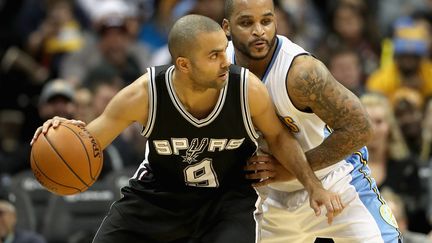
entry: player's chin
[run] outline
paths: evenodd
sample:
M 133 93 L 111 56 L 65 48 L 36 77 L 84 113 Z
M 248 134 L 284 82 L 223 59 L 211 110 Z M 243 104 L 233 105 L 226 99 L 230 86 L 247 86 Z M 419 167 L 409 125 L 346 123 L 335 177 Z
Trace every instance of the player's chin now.
M 260 60 L 265 58 L 266 56 L 267 58 L 268 51 L 261 50 L 263 51 L 256 51 L 251 53 L 251 57 L 256 60 Z
M 219 77 L 215 83 L 215 88 L 217 89 L 221 89 L 225 87 L 227 83 L 227 80 L 229 79 L 225 78 Z

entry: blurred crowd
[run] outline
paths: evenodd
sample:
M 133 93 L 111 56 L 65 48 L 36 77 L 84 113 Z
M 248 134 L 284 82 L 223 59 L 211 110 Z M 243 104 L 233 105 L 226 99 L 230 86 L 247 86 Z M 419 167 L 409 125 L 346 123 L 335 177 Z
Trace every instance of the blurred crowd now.
M 224 15 L 224 0 L 0 0 L 0 191 L 7 195 L 6 189 L 14 177 L 29 170 L 30 141 L 34 131 L 43 121 L 56 115 L 88 122 L 100 115 L 109 101 L 120 89 L 145 73 L 147 67 L 171 63 L 167 47 L 167 35 L 173 22 L 183 15 L 192 13 L 206 15 L 221 23 Z M 275 10 L 278 23 L 278 34 L 284 35 L 310 52 L 325 63 L 335 78 L 361 99 L 375 126 L 375 138 L 367 145 L 370 153 L 369 162 L 373 176 L 380 188 L 398 208 L 394 209 L 402 231 L 409 235 L 423 234 L 426 240 L 432 229 L 432 159 L 432 0 L 275 0 Z M 105 160 L 101 178 L 111 173 L 137 166 L 144 157 L 144 140 L 140 135 L 140 127 L 132 125 L 105 150 Z M 6 209 L 16 212 L 9 204 L 4 203 Z M 0 243 L 6 236 L 0 234 Z

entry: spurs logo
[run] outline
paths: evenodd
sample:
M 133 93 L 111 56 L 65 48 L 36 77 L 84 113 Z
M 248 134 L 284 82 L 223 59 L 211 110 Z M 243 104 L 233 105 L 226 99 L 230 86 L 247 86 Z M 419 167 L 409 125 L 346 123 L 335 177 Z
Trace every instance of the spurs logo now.
M 208 144 L 208 138 L 206 138 L 202 139 L 200 143 L 198 145 L 198 138 L 194 138 L 191 143 L 184 156 L 182 156 L 183 160 L 183 162 L 188 162 L 186 163 L 190 164 L 197 161 L 197 157 L 202 153 L 207 146 Z

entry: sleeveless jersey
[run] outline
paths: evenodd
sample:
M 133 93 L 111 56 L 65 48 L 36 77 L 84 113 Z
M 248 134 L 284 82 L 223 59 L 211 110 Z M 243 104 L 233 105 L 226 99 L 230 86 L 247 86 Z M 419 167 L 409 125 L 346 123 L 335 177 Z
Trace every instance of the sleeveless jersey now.
M 250 186 L 250 181 L 245 179 L 244 167 L 248 158 L 257 150 L 257 134 L 253 127 L 249 112 L 247 96 L 247 78 L 248 70 L 232 65 L 230 69 L 229 76 L 226 86 L 221 90 L 218 100 L 214 108 L 206 118 L 198 119 L 193 116 L 186 110 L 177 96 L 172 81 L 174 66 L 161 66 L 149 68 L 148 72 L 150 77 L 149 86 L 149 110 L 148 121 L 142 132 L 143 136 L 147 137 L 147 153 L 145 159 L 130 182 L 131 187 L 138 190 L 151 188 L 168 192 L 196 192 L 208 192 L 212 187 L 216 190 L 223 188 L 231 189 L 236 186 Z
M 275 106 L 278 114 L 295 136 L 305 152 L 321 144 L 325 138 L 330 133 L 330 129 L 326 125 L 318 116 L 313 113 L 304 112 L 299 110 L 294 106 L 289 97 L 287 92 L 286 81 L 289 69 L 295 57 L 309 53 L 299 46 L 292 42 L 287 38 L 283 36 L 277 35 L 276 49 L 264 75 L 262 79 L 267 88 Z M 304 188 L 297 179 L 290 182 L 276 183 L 270 185 L 279 190 L 288 191 L 292 191 Z M 341 166 L 345 161 L 340 162 L 315 172 L 318 178 L 322 178 L 331 171 Z M 228 59 L 235 65 L 234 47 L 230 40 L 227 50 Z

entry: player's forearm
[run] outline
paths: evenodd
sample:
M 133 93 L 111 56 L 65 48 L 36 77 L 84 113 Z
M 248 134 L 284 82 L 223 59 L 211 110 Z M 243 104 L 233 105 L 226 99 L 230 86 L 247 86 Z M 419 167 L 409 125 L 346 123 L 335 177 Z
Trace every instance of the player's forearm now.
M 287 135 L 280 135 L 277 140 L 273 142 L 269 141 L 269 147 L 274 156 L 275 156 L 284 168 L 294 175 L 304 186 L 307 191 L 311 191 L 318 187 L 322 187 L 321 183 L 313 172 L 304 154 L 302 149 L 296 140 L 292 137 L 287 138 Z
M 360 131 L 351 131 L 349 132 L 342 130 L 338 131 L 335 131 L 318 146 L 310 150 L 305 153 L 307 160 L 308 160 L 313 171 L 316 171 L 325 168 L 334 164 L 344 159 L 362 147 L 366 145 L 369 140 L 369 131 L 362 132 Z

